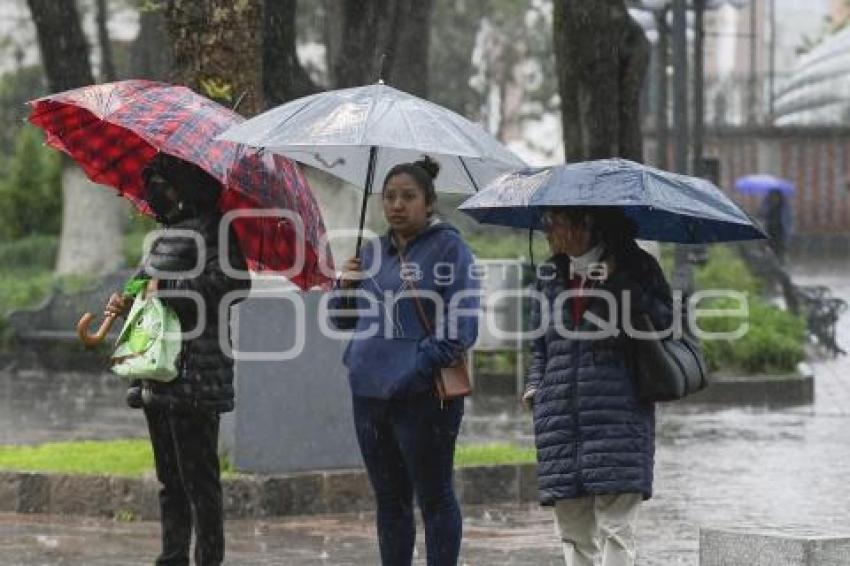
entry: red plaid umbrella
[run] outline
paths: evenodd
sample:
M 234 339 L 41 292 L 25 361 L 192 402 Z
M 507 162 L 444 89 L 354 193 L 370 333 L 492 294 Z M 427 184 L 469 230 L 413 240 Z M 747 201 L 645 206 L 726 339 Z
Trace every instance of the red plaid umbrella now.
M 284 273 L 301 288 L 329 285 L 331 279 L 320 270 L 320 261 L 326 265 L 325 273 L 332 273 L 332 260 L 319 207 L 304 177 L 294 162 L 281 156 L 232 142 L 213 141 L 217 134 L 245 120 L 241 116 L 185 87 L 141 80 L 129 80 L 80 88 L 31 101 L 29 121 L 45 131 L 47 143 L 71 156 L 94 182 L 114 187 L 143 213 L 150 215 L 142 175 L 143 168 L 160 151 L 197 165 L 219 180 L 225 188 L 219 203 L 220 211 L 283 209 L 292 215 L 238 218 L 233 221 L 240 246 L 252 271 Z

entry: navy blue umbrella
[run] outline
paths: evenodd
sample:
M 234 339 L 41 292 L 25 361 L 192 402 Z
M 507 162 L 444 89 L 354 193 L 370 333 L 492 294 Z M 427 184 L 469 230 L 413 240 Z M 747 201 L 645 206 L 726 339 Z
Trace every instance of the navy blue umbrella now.
M 551 167 L 526 169 L 500 176 L 481 191 L 464 202 L 459 209 L 482 223 L 530 229 L 540 229 L 542 212 L 549 207 L 568 206 L 619 206 L 636 225 L 638 239 L 685 243 L 697 243 L 765 239 L 766 235 L 751 217 L 710 182 L 699 178 L 671 173 L 623 159 L 605 159 Z

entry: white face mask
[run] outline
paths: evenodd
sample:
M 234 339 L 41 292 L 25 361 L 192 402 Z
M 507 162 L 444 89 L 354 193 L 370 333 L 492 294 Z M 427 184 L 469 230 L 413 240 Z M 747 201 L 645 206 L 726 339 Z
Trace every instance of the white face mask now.
M 591 268 L 599 263 L 604 251 L 604 245 L 600 242 L 584 254 L 576 257 L 570 256 L 571 263 L 570 264 L 571 275 L 580 277 L 586 279 Z

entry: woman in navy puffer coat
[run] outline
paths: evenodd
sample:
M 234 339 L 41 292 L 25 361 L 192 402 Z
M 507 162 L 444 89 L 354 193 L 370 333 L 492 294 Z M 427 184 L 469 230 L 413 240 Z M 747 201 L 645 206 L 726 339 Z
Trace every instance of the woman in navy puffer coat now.
M 618 208 L 552 208 L 544 214 L 544 224 L 553 256 L 538 272 L 537 289 L 546 299 L 535 301 L 533 327 L 543 334 L 533 340 L 531 361 L 523 401 L 532 406 L 537 450 L 539 495 L 542 505 L 553 505 L 567 565 L 588 565 L 600 562 L 606 566 L 635 564 L 634 528 L 639 503 L 652 495 L 655 424 L 653 405 L 638 398 L 627 337 L 621 332 L 603 337 L 590 335 L 609 325 L 622 330 L 625 316 L 649 315 L 657 329 L 669 329 L 672 319 L 672 301 L 669 287 L 656 260 L 635 244 L 633 226 Z

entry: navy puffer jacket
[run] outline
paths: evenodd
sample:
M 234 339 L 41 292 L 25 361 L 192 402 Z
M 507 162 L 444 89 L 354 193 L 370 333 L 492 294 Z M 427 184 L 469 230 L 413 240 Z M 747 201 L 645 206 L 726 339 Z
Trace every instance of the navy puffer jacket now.
M 533 401 L 534 429 L 537 449 L 539 498 L 542 504 L 550 505 L 559 500 L 599 494 L 640 493 L 648 499 L 652 493 L 655 431 L 654 406 L 638 399 L 627 339 L 621 331 L 615 338 L 587 339 L 566 337 L 555 329 L 556 316 L 562 318 L 565 330 L 598 331 L 600 327 L 588 320 L 589 313 L 609 321 L 609 303 L 602 297 L 586 297 L 586 311 L 578 326 L 573 325 L 570 299 L 563 307 L 564 317 L 553 312 L 558 294 L 566 289 L 570 271 L 568 255 L 557 255 L 548 261 L 557 275 L 549 280 L 539 279 L 536 288 L 547 297 L 551 316 L 545 334 L 532 342 L 532 357 L 525 390 L 536 389 Z M 596 285 L 598 289 L 611 291 L 616 300 L 618 327 L 622 329 L 624 289 L 630 291 L 632 316 L 647 312 L 658 329 L 669 328 L 672 318 L 672 302 L 670 289 L 656 260 L 632 242 L 613 253 L 616 268 L 607 280 Z M 535 304 L 532 328 L 540 327 L 539 302 Z

